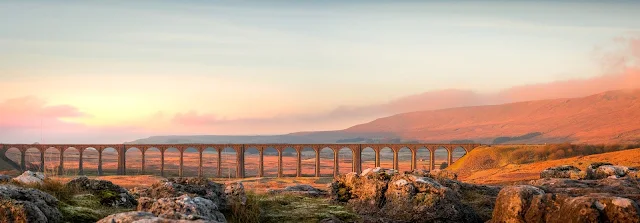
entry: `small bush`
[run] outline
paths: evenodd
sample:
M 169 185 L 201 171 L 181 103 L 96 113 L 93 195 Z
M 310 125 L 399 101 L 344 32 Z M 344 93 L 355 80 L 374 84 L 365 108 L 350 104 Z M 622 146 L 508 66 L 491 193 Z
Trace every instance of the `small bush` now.
M 19 186 L 29 188 L 37 189 L 53 196 L 59 200 L 68 204 L 73 204 L 73 200 L 71 199 L 76 193 L 76 191 L 66 187 L 66 185 L 62 182 L 50 179 L 45 179 L 41 185 L 36 183 L 32 184 L 25 184 L 14 181 L 13 183 Z

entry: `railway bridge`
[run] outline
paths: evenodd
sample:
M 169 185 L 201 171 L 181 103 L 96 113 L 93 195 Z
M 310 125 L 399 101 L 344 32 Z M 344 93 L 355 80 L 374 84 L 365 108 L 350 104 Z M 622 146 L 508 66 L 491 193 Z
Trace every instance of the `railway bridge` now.
M 380 168 L 381 150 L 387 148 L 393 150 L 393 169 L 399 169 L 399 163 L 398 154 L 401 149 L 409 149 L 411 153 L 411 169 L 417 169 L 417 151 L 424 148 L 430 152 L 429 170 L 435 169 L 435 149 L 444 148 L 447 152 L 447 164 L 453 164 L 453 149 L 462 148 L 467 153 L 481 144 L 1 144 L 0 158 L 22 170 L 27 170 L 26 154 L 28 149 L 36 149 L 40 154 L 40 168 L 44 170 L 45 162 L 45 151 L 52 149 L 60 152 L 58 174 L 63 173 L 64 165 L 64 152 L 69 149 L 74 148 L 80 153 L 78 165 L 79 174 L 84 176 L 83 161 L 83 153 L 88 149 L 95 149 L 98 153 L 97 175 L 103 175 L 103 150 L 111 148 L 117 152 L 117 175 L 127 175 L 126 160 L 125 154 L 128 150 L 137 149 L 141 151 L 142 156 L 141 163 L 142 167 L 141 172 L 145 174 L 145 153 L 151 149 L 159 150 L 161 155 L 160 175 L 165 176 L 165 152 L 169 149 L 176 149 L 179 153 L 179 176 L 184 176 L 184 155 L 187 148 L 197 151 L 199 155 L 198 176 L 203 176 L 203 152 L 208 149 L 213 149 L 217 154 L 217 175 L 221 175 L 222 150 L 230 149 L 235 151 L 236 178 L 245 178 L 245 152 L 250 149 L 257 149 L 259 158 L 257 177 L 264 177 L 264 151 L 271 148 L 277 150 L 278 162 L 277 177 L 283 177 L 283 166 L 282 159 L 284 150 L 290 148 L 296 151 L 296 177 L 302 177 L 302 161 L 301 154 L 303 149 L 312 149 L 315 153 L 315 176 L 320 177 L 321 161 L 320 151 L 327 148 L 333 151 L 334 157 L 333 176 L 339 175 L 339 151 L 346 148 L 352 153 L 352 172 L 362 173 L 362 150 L 369 148 L 375 152 L 375 166 Z M 6 152 L 11 149 L 17 149 L 20 153 L 20 160 L 19 164 L 7 158 Z

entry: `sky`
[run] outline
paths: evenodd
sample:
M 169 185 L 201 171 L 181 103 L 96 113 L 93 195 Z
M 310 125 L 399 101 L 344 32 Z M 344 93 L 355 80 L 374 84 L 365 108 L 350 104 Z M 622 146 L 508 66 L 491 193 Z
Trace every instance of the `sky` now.
M 640 56 L 640 2 L 631 1 L 326 1 L 0 1 L 0 143 L 119 143 L 153 135 L 217 134 L 227 135 L 250 134 L 279 134 L 292 132 L 342 129 L 377 118 L 403 112 L 561 97 L 577 97 L 612 89 L 639 87 L 637 60 Z M 602 88 L 603 80 L 611 82 L 611 86 Z

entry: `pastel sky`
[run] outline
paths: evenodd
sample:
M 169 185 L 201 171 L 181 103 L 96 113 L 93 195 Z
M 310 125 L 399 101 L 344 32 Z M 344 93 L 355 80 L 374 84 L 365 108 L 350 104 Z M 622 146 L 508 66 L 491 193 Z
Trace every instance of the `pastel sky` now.
M 503 1 L 489 2 L 467 1 L 453 2 L 417 1 L 193 1 L 0 1 L 0 143 L 33 143 L 42 140 L 46 143 L 118 143 L 152 135 L 176 134 L 277 134 L 290 132 L 341 129 L 387 115 L 417 110 L 585 95 L 608 89 L 598 87 L 603 79 L 621 84 L 612 87 L 637 88 L 637 60 L 640 56 L 640 1 Z M 549 91 L 545 94 L 534 86 L 573 86 L 580 82 L 581 90 Z

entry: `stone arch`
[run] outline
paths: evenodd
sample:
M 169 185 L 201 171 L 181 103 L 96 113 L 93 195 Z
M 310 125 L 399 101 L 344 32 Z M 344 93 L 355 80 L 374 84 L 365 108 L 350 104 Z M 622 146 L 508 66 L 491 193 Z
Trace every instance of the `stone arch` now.
M 430 170 L 430 166 L 431 158 L 430 150 L 426 147 L 425 146 L 421 146 L 416 149 L 416 169 L 429 170 Z
M 260 152 L 257 147 L 253 146 L 249 146 L 245 148 L 244 158 L 245 172 L 245 177 L 256 177 L 259 175 L 260 163 L 260 156 L 259 158 Z
M 206 177 L 217 177 L 218 175 L 218 149 L 213 147 L 207 147 L 202 151 L 203 163 L 203 176 Z
M 44 155 L 45 161 L 45 165 L 44 169 L 45 175 L 57 175 L 59 171 L 60 157 L 60 150 L 54 147 L 50 147 L 45 149 Z
M 14 147 L 12 147 L 5 151 L 5 156 L 15 163 L 19 166 L 21 165 L 21 157 L 23 152 L 18 148 Z
M 126 174 L 129 175 L 138 175 L 142 173 L 142 151 L 140 148 L 134 147 L 130 147 L 126 149 L 125 154 L 125 158 Z
M 225 147 L 222 151 L 221 155 L 222 155 L 221 159 L 222 163 L 221 162 L 222 177 L 225 178 L 234 178 L 236 177 L 237 167 L 237 153 L 233 147 Z
M 411 166 L 412 152 L 410 148 L 406 147 L 402 147 L 397 150 L 398 156 L 398 171 L 409 171 L 411 170 Z
M 83 150 L 82 154 L 83 166 L 83 171 L 85 175 L 98 175 L 98 163 L 99 153 L 97 149 L 92 147 L 88 147 Z
M 301 176 L 306 176 L 310 177 L 315 176 L 316 159 L 316 155 L 315 150 L 311 147 L 303 147 L 300 149 L 301 157 Z
M 198 176 L 199 167 L 200 159 L 200 154 L 198 149 L 194 147 L 189 147 L 185 149 L 184 148 L 182 155 L 183 171 L 183 175 L 181 176 L 188 177 L 193 177 Z
M 391 148 L 387 147 L 382 147 L 384 148 L 381 148 L 379 153 L 380 155 L 380 167 L 392 169 L 394 168 L 393 163 L 394 152 Z
M 107 147 L 109 148 L 105 148 L 101 151 L 102 157 L 102 171 L 103 175 L 117 175 L 118 173 L 118 159 L 119 153 L 116 149 L 112 147 Z
M 278 156 L 280 153 L 278 150 L 273 147 L 265 147 L 263 151 L 263 176 L 266 177 L 277 177 L 278 173 Z
M 281 149 L 282 157 L 282 176 L 287 177 L 294 177 L 296 176 L 297 168 L 297 153 L 298 153 L 296 149 L 292 147 L 286 147 Z
M 34 147 L 30 147 L 25 150 L 25 166 L 27 170 L 35 171 L 39 172 L 43 172 L 41 160 L 42 153 L 39 149 Z
M 447 167 L 449 165 L 448 160 L 449 151 L 446 147 L 442 146 L 440 146 L 436 148 L 434 152 L 434 169 L 439 169 L 446 164 Z
M 167 177 L 178 177 L 179 175 L 180 154 L 180 150 L 177 149 L 179 148 L 173 147 L 168 147 L 164 152 L 164 176 Z
M 461 146 L 457 146 L 451 151 L 452 163 L 454 163 L 461 158 L 467 154 L 467 150 L 463 147 Z
M 147 148 L 144 152 L 145 168 L 145 174 L 157 175 L 161 175 L 162 164 L 162 160 L 161 159 L 162 155 L 160 149 L 159 149 L 155 147 L 149 147 L 151 148 Z
M 369 168 L 375 168 L 376 164 L 375 161 L 376 157 L 376 153 L 374 149 L 370 147 L 365 147 L 361 152 L 361 165 L 363 170 Z
M 353 151 L 351 148 L 347 147 L 343 147 L 338 150 L 338 155 L 339 159 L 338 160 L 339 170 L 338 174 L 344 174 L 348 173 L 353 172 Z
M 320 150 L 319 155 L 320 153 L 320 176 L 333 176 L 334 166 L 334 155 L 335 151 L 331 148 L 327 147 L 324 147 L 319 149 Z
M 69 147 L 63 150 L 63 174 L 61 175 L 72 175 L 70 176 L 78 175 L 79 171 L 79 162 L 80 154 L 79 149 L 78 149 L 74 147 Z

